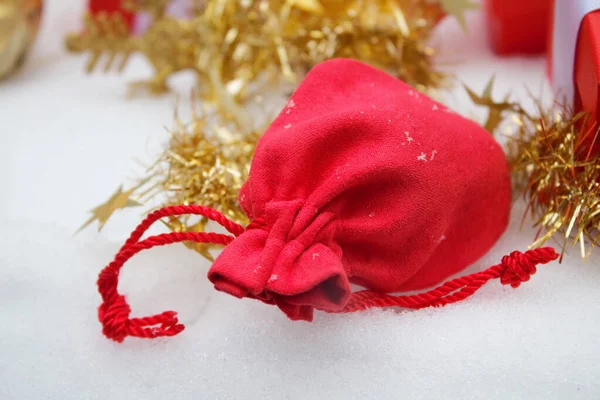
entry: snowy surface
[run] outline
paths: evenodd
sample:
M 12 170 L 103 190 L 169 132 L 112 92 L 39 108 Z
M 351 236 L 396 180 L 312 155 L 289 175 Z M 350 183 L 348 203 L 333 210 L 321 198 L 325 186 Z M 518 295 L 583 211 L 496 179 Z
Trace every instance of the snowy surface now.
M 92 228 L 74 236 L 90 208 L 105 200 L 125 178 L 136 176 L 132 159 L 150 161 L 167 136 L 162 126 L 171 124 L 177 91 L 182 99 L 188 98 L 189 76 L 176 77 L 174 93 L 158 98 L 126 98 L 126 82 L 150 73 L 143 61 L 134 61 L 124 75 L 84 76 L 84 58 L 68 56 L 62 48 L 62 34 L 76 27 L 81 5 L 79 1 L 49 0 L 42 34 L 25 69 L 0 86 L 0 183 L 0 244 L 0 399 L 326 399 L 600 399 L 600 253 L 583 264 L 573 250 L 562 264 L 542 266 L 532 280 L 515 291 L 494 282 L 461 304 L 415 312 L 373 311 L 352 315 L 318 315 L 314 323 L 291 322 L 276 308 L 215 292 L 205 277 L 209 264 L 181 246 L 153 250 L 134 259 L 125 267 L 120 288 L 127 294 L 136 316 L 168 309 L 178 310 L 187 329 L 178 337 L 153 341 L 130 339 L 119 345 L 102 338 L 95 313 L 99 298 L 94 285 L 98 270 L 109 260 L 141 216 L 137 210 L 117 214 L 100 235 Z M 543 59 L 497 59 L 485 47 L 481 15 L 470 14 L 472 36 L 466 37 L 451 20 L 443 23 L 437 42 L 455 65 L 452 69 L 464 81 L 479 91 L 492 73 L 496 73 L 498 96 L 510 91 L 524 97 L 526 83 L 535 93 L 543 83 Z M 473 272 L 498 262 L 502 254 L 528 246 L 534 231 L 519 228 L 521 210 L 515 209 L 510 229 L 486 257 L 469 269 Z M 465 106 L 464 93 L 459 89 L 447 102 L 455 108 Z

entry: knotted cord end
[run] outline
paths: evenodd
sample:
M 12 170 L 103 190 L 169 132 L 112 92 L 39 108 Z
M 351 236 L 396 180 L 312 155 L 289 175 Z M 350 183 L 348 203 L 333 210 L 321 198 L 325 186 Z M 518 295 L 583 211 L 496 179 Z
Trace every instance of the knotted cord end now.
M 153 316 L 140 318 L 130 318 L 131 309 L 127 303 L 125 297 L 118 292 L 118 281 L 120 270 L 131 257 L 143 250 L 179 242 L 190 241 L 201 243 L 213 243 L 226 245 L 233 241 L 234 237 L 222 234 L 199 232 L 174 232 L 152 236 L 144 240 L 140 240 L 149 227 L 160 218 L 186 214 L 200 215 L 220 224 L 231 233 L 238 237 L 245 229 L 238 224 L 229 220 L 222 214 L 215 210 L 206 207 L 194 205 L 168 207 L 155 211 L 139 224 L 116 255 L 113 261 L 100 272 L 97 285 L 103 301 L 98 310 L 98 316 L 103 328 L 103 334 L 108 338 L 117 342 L 122 342 L 128 335 L 143 338 L 153 338 L 165 336 L 174 336 L 184 330 L 184 325 L 178 322 L 177 313 L 173 311 L 167 311 Z
M 524 253 L 517 251 L 503 257 L 501 263 L 502 273 L 501 271 L 500 282 L 505 285 L 510 285 L 514 288 L 519 287 L 521 283 L 529 280 L 531 275 L 535 274 L 537 270 L 536 268 L 537 264 L 545 264 L 555 260 L 560 256 L 552 247 L 546 247 L 544 248 L 539 248 L 527 251 Z
M 173 336 L 184 330 L 184 325 L 178 323 L 177 313 L 173 311 L 167 311 L 150 317 L 136 318 L 130 319 L 131 308 L 127 303 L 124 296 L 115 293 L 110 300 L 103 302 L 98 309 L 98 318 L 102 325 L 104 336 L 110 339 L 120 343 L 128 336 L 133 336 L 143 338 L 153 338 L 165 336 Z
M 557 259 L 560 255 L 551 247 L 532 249 L 524 253 L 517 251 L 503 257 L 501 263 L 479 272 L 451 280 L 438 287 L 427 292 L 404 296 L 394 296 L 370 290 L 359 291 L 354 293 L 346 306 L 341 312 L 353 312 L 375 307 L 384 307 L 395 306 L 414 309 L 442 306 L 464 300 L 478 290 L 490 280 L 500 278 L 502 284 L 509 284 L 514 288 L 519 287 L 521 283 L 529 280 L 531 275 L 535 273 L 537 264 L 545 264 Z

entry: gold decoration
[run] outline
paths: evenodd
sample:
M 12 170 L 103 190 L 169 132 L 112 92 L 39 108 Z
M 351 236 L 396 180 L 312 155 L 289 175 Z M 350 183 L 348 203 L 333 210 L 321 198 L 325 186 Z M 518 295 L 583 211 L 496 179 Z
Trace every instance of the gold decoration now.
M 521 180 L 521 185 L 525 187 L 525 194 L 529 201 L 528 206 L 533 216 L 537 218 L 536 225 L 540 227 L 539 236 L 532 246 L 540 247 L 557 234 L 562 235 L 563 255 L 570 238 L 573 246 L 578 245 L 582 258 L 587 258 L 600 238 L 599 232 L 600 224 L 600 159 L 597 148 L 598 140 L 598 130 L 595 125 L 590 123 L 589 116 L 583 113 L 576 114 L 563 107 L 557 114 L 551 111 L 542 112 L 534 118 L 524 113 L 518 115 L 518 133 L 512 150 L 514 171 Z
M 118 69 L 123 69 L 132 53 L 142 54 L 155 68 L 155 76 L 148 81 L 137 83 L 134 87 L 148 89 L 155 94 L 167 90 L 167 78 L 181 70 L 193 70 L 198 74 L 200 94 L 206 99 L 218 98 L 215 86 L 220 83 L 237 102 L 242 102 L 249 93 L 251 86 L 264 80 L 277 84 L 281 79 L 296 83 L 314 64 L 336 57 L 354 58 L 374 65 L 391 73 L 422 91 L 445 85 L 445 75 L 434 68 L 432 58 L 436 51 L 426 43 L 443 12 L 439 3 L 426 0 L 272 0 L 206 0 L 203 8 L 197 7 L 191 20 L 179 19 L 165 15 L 166 0 L 148 0 L 132 5 L 136 11 L 150 11 L 153 18 L 150 28 L 139 36 L 131 35 L 118 15 L 87 16 L 83 32 L 67 37 L 67 48 L 74 52 L 87 52 L 91 54 L 88 70 L 94 70 L 105 56 L 104 70 L 108 70 L 119 58 Z M 454 6 L 448 9 L 454 13 L 458 8 Z M 447 0 L 446 5 L 460 2 Z
M 0 0 L 0 79 L 4 78 L 21 65 L 38 32 L 42 10 L 42 0 Z
M 539 231 L 531 247 L 540 247 L 552 239 L 558 240 L 558 245 L 562 247 L 561 262 L 568 245 L 578 246 L 582 258 L 587 258 L 600 239 L 600 141 L 598 128 L 586 113 L 575 113 L 568 108 L 559 104 L 552 108 L 543 107 L 541 101 L 530 95 L 535 104 L 535 113 L 529 113 L 518 103 L 508 101 L 508 96 L 503 102 L 495 102 L 491 96 L 493 77 L 480 97 L 467 88 L 469 94 L 475 104 L 488 107 L 490 117 L 485 125 L 494 133 L 498 133 L 501 121 L 513 122 L 508 132 L 507 153 L 511 166 L 515 191 L 523 194 L 527 201 L 526 214 L 531 214 Z
M 77 230 L 80 231 L 95 221 L 98 220 L 98 230 L 100 231 L 105 224 L 115 211 L 124 208 L 141 206 L 141 204 L 130 198 L 134 190 L 133 188 L 123 192 L 121 185 L 110 198 L 107 202 L 91 210 L 92 216 Z
M 493 134 L 504 120 L 503 115 L 506 111 L 515 109 L 515 104 L 508 102 L 509 96 L 508 94 L 502 102 L 497 102 L 493 100 L 492 95 L 493 87 L 496 76 L 492 76 L 484 88 L 482 95 L 478 95 L 471 89 L 465 86 L 464 87 L 474 104 L 488 108 L 488 116 L 483 125 L 486 130 Z
M 462 29 L 467 33 L 468 29 L 464 13 L 469 10 L 475 10 L 479 9 L 479 4 L 475 3 L 470 0 L 439 0 L 442 4 L 442 8 L 446 11 L 446 13 L 455 17 L 458 21 Z
M 244 132 L 240 127 L 239 120 L 219 109 L 205 112 L 202 116 L 195 114 L 191 123 L 185 125 L 176 117 L 175 126 L 170 132 L 171 137 L 168 146 L 148 170 L 146 176 L 124 192 L 121 187 L 106 203 L 92 210 L 93 215 L 84 225 L 82 229 L 94 221 L 99 220 L 99 230 L 116 210 L 150 203 L 154 199 L 162 206 L 186 204 L 198 204 L 214 208 L 238 223 L 245 224 L 249 221 L 239 206 L 237 196 L 249 173 L 250 163 L 260 133 L 256 131 Z M 170 218 L 165 224 L 171 231 L 203 231 L 208 221 L 204 218 L 197 221 L 188 216 Z M 186 243 L 187 246 L 212 261 L 212 257 L 208 250 L 219 246 L 210 244 Z

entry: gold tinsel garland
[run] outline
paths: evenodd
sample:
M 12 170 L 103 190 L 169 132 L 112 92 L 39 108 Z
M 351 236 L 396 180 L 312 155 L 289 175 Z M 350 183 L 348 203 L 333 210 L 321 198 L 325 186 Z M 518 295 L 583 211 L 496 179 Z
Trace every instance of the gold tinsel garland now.
M 101 14 L 97 17 L 87 16 L 84 31 L 67 37 L 67 48 L 73 52 L 87 52 L 91 54 L 87 69 L 92 72 L 105 57 L 104 69 L 109 70 L 118 59 L 118 70 L 123 70 L 132 54 L 141 54 L 154 66 L 155 74 L 149 81 L 136 83 L 156 94 L 167 90 L 166 80 L 177 71 L 194 70 L 198 77 L 200 95 L 206 100 L 220 97 L 220 84 L 237 100 L 242 102 L 249 93 L 251 84 L 265 78 L 276 85 L 282 79 L 296 83 L 311 67 L 324 60 L 339 57 L 358 59 L 388 71 L 419 90 L 437 88 L 444 85 L 445 75 L 434 67 L 433 58 L 435 51 L 428 43 L 432 31 L 445 12 L 453 13 L 464 24 L 463 12 L 475 6 L 468 0 L 209 0 L 191 10 L 191 19 L 186 20 L 166 15 L 166 8 L 169 2 L 164 0 L 148 0 L 143 2 L 130 2 L 134 11 L 148 13 L 152 19 L 150 27 L 138 36 L 128 31 L 119 15 Z
M 600 159 L 596 150 L 591 152 L 597 142 L 598 131 L 589 121 L 589 116 L 584 113 L 575 114 L 567 109 L 563 108 L 556 113 L 550 111 L 541 113 L 534 118 L 523 113 L 519 115 L 519 127 L 516 137 L 512 143 L 513 170 L 518 183 L 522 185 L 531 213 L 539 227 L 538 237 L 532 246 L 539 247 L 558 234 L 563 237 L 559 240 L 564 252 L 571 237 L 572 246 L 579 245 L 582 258 L 587 258 L 599 239 L 600 217 Z
M 141 206 L 157 199 L 164 206 L 186 204 L 201 204 L 218 210 L 234 221 L 244 224 L 248 222 L 238 203 L 237 195 L 248 176 L 250 164 L 261 131 L 242 132 L 239 126 L 239 121 L 222 111 L 218 112 L 206 111 L 201 115 L 194 113 L 191 123 L 183 124 L 177 117 L 174 128 L 170 130 L 170 140 L 164 151 L 152 165 L 148 168 L 144 178 L 140 179 L 124 192 L 121 186 L 107 202 L 91 210 L 92 215 L 81 229 L 96 221 L 101 229 L 115 211 L 125 208 Z M 188 217 L 171 217 L 165 224 L 173 231 L 203 231 L 208 221 L 204 218 L 196 221 Z M 211 261 L 212 257 L 208 250 L 216 246 L 198 243 L 185 243 Z
M 534 225 L 540 229 L 531 247 L 540 247 L 552 239 L 558 240 L 558 244 L 562 249 L 561 260 L 568 245 L 578 246 L 582 258 L 587 258 L 600 239 L 600 141 L 598 137 L 599 130 L 588 114 L 582 112 L 577 113 L 558 103 L 551 107 L 544 107 L 541 101 L 530 95 L 535 105 L 535 112 L 529 113 L 518 103 L 508 101 L 508 97 L 499 102 L 492 100 L 493 77 L 480 97 L 467 87 L 467 92 L 475 104 L 488 108 L 489 112 L 485 127 L 492 133 L 498 134 L 504 121 L 510 124 L 506 151 L 512 171 L 515 191 L 523 195 L 527 202 L 526 212 L 534 218 Z

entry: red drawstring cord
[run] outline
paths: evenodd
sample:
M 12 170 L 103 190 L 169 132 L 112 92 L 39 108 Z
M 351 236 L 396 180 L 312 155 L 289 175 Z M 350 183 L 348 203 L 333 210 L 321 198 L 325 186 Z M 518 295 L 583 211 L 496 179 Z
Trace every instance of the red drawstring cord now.
M 103 326 L 103 334 L 110 339 L 121 342 L 128 336 L 147 338 L 176 335 L 184 329 L 184 325 L 178 323 L 177 312 L 167 311 L 153 316 L 140 318 L 129 318 L 131 310 L 124 297 L 117 290 L 119 273 L 125 262 L 139 252 L 157 246 L 186 241 L 227 245 L 246 230 L 242 226 L 228 219 L 221 213 L 211 208 L 195 205 L 181 205 L 162 208 L 153 212 L 135 229 L 112 261 L 100 272 L 97 284 L 103 301 L 98 310 L 98 317 Z M 522 253 L 517 251 L 503 257 L 501 264 L 491 267 L 484 271 L 454 279 L 437 288 L 425 293 L 407 296 L 393 296 L 369 290 L 354 292 L 342 313 L 359 311 L 375 307 L 395 306 L 416 309 L 432 306 L 442 306 L 462 300 L 473 294 L 490 279 L 500 278 L 502 284 L 509 284 L 515 288 L 535 273 L 537 264 L 545 264 L 558 258 L 558 254 L 551 248 L 539 248 Z M 235 236 L 202 232 L 174 232 L 156 235 L 140 241 L 143 235 L 152 224 L 163 217 L 176 216 L 185 214 L 199 215 L 218 223 Z M 264 225 L 264 221 L 256 219 L 246 229 L 260 228 Z
M 228 219 L 222 214 L 210 208 L 196 205 L 166 207 L 153 212 L 135 229 L 112 261 L 100 272 L 97 285 L 103 301 L 98 310 L 98 317 L 103 326 L 103 335 L 120 343 L 128 336 L 134 336 L 144 338 L 151 338 L 176 335 L 184 329 L 183 324 L 178 324 L 177 313 L 173 311 L 168 311 L 149 317 L 129 319 L 131 310 L 123 295 L 119 294 L 117 289 L 119 273 L 125 262 L 140 251 L 154 247 L 184 241 L 193 241 L 199 243 L 212 243 L 226 245 L 233 241 L 234 237 L 222 234 L 198 232 L 174 232 L 158 235 L 139 241 L 142 236 L 153 223 L 164 217 L 188 214 L 199 215 L 219 223 L 228 231 L 236 236 L 244 232 L 244 227 Z
M 348 303 L 341 312 L 346 313 L 360 311 L 375 307 L 383 307 L 396 306 L 413 309 L 442 306 L 460 301 L 470 296 L 482 287 L 489 280 L 499 278 L 502 284 L 509 284 L 516 289 L 521 283 L 529 280 L 531 275 L 535 274 L 537 264 L 545 264 L 557 259 L 559 255 L 553 248 L 545 247 L 527 251 L 523 253 L 515 251 L 508 255 L 503 257 L 501 263 L 483 271 L 451 280 L 428 292 L 405 296 L 394 296 L 370 290 L 366 290 L 353 293 Z

